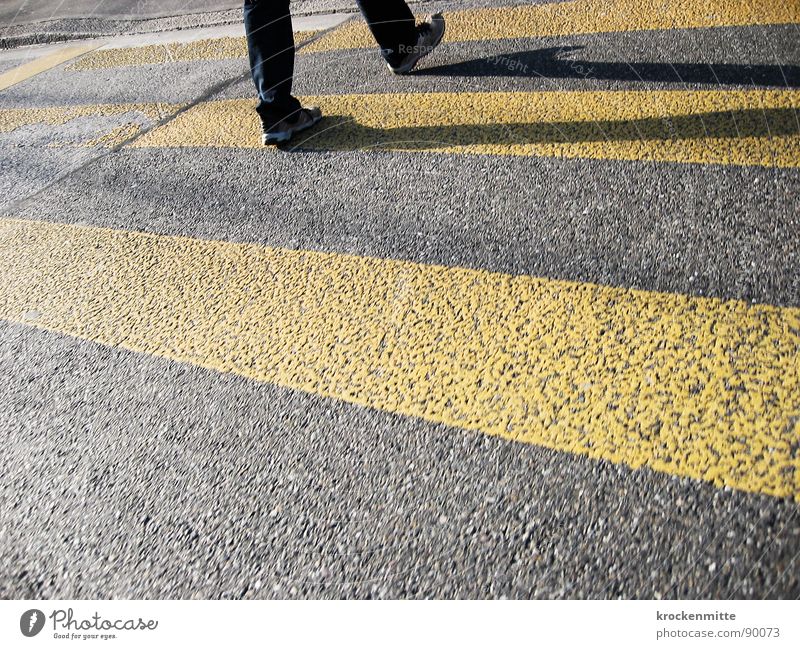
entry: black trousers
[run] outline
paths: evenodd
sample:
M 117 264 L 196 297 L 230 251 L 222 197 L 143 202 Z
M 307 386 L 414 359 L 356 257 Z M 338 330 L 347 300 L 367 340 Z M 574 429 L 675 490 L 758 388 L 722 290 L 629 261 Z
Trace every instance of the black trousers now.
M 289 5 L 291 0 L 245 0 L 243 11 L 251 71 L 259 99 L 257 110 L 266 121 L 278 122 L 300 109 L 300 102 L 291 95 L 294 66 L 295 50 Z M 392 64 L 403 57 L 399 53 L 403 47 L 412 47 L 418 42 L 414 16 L 404 0 L 357 0 L 360 9 L 386 60 Z

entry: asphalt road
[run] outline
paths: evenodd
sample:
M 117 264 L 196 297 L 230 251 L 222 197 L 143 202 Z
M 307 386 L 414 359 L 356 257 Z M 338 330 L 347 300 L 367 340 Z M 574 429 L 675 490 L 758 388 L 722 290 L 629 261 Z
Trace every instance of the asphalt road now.
M 760 14 L 757 21 L 657 29 L 647 3 L 634 3 L 592 25 L 559 13 L 538 15 L 504 39 L 504 12 L 451 23 L 451 38 L 410 77 L 391 77 L 372 48 L 352 49 L 348 25 L 298 56 L 295 91 L 336 105 L 340 116 L 373 126 L 357 131 L 331 117 L 296 151 L 254 147 L 242 101 L 253 99 L 246 61 L 228 54 L 242 43 L 204 40 L 218 33 L 164 35 L 187 45 L 115 53 L 96 49 L 0 89 L 1 217 L 0 222 L 0 423 L 0 596 L 20 598 L 322 597 L 793 598 L 800 596 L 799 378 L 800 238 L 796 112 L 800 61 L 796 22 Z M 504 115 L 517 105 L 500 91 L 555 102 L 541 120 L 559 123 L 556 135 Z M 679 91 L 723 107 L 725 101 L 756 101 L 760 109 L 673 110 L 662 92 Z M 619 116 L 595 121 L 601 136 L 587 134 L 571 91 L 601 93 L 591 110 Z M 51 53 L 36 49 L 0 56 L 0 74 Z M 497 25 L 498 37 L 471 36 L 470 24 Z M 461 96 L 480 97 L 469 112 L 453 115 Z M 714 122 L 721 112 L 736 121 L 734 132 Z M 455 13 L 465 5 L 430 4 Z
M 242 1 L 230 0 L 74 0 L 56 3 L 37 0 L 0 0 L 0 27 L 37 22 L 80 18 L 147 19 L 238 10 L 242 5 Z M 292 10 L 300 14 L 355 10 L 355 0 L 292 0 Z M 417 2 L 426 0 L 411 0 Z
M 36 21 L 71 18 L 109 17 L 130 18 L 151 18 L 185 14 L 228 10 L 239 7 L 241 3 L 229 0 L 161 0 L 157 2 L 150 0 L 74 0 L 68 2 L 39 2 L 28 0 L 1 0 L 0 5 L 0 23 L 4 26 Z
M 126 34 L 143 34 L 241 23 L 242 2 L 227 0 L 82 0 L 54 3 L 37 0 L 0 0 L 0 49 L 10 49 L 31 45 Z M 296 16 L 357 12 L 355 0 L 292 0 L 291 11 Z M 409 4 L 423 4 L 431 0 L 409 0 Z M 488 0 L 475 0 L 486 4 Z

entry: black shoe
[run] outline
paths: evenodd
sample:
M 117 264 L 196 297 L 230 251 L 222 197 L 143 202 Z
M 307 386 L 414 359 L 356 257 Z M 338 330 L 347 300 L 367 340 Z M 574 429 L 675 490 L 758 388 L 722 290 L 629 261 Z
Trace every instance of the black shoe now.
M 405 56 L 399 63 L 395 65 L 387 63 L 390 70 L 395 74 L 401 75 L 410 72 L 416 66 L 420 59 L 432 52 L 440 44 L 445 32 L 445 21 L 442 14 L 438 13 L 431 16 L 423 23 L 417 27 L 418 33 L 418 39 L 416 44 L 410 48 L 406 48 L 408 52 L 399 52 Z
M 300 109 L 291 116 L 268 127 L 262 118 L 262 131 L 263 129 L 262 141 L 264 145 L 278 144 L 288 142 L 295 134 L 311 128 L 322 119 L 322 113 L 319 107 L 313 106 Z

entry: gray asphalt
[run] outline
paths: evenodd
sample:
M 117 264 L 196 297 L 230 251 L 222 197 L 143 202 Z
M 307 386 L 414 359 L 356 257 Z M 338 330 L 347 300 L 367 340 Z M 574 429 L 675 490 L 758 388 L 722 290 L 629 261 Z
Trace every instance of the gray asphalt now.
M 800 546 L 800 523 L 794 503 L 726 491 L 644 470 L 637 471 L 343 404 L 159 359 L 142 356 L 11 325 L 1 325 L 0 366 L 15 379 L 4 387 L 3 406 L 15 416 L 1 418 L 4 437 L 15 442 L 2 448 L 4 525 L 0 596 L 28 598 L 445 597 L 639 598 L 668 597 L 794 597 L 800 588 L 792 561 Z
M 55 5 L 39 0 L 0 0 L 0 50 L 33 44 L 49 43 L 124 34 L 138 34 L 240 23 L 242 2 L 219 0 L 117 0 L 109 1 L 83 0 Z M 358 11 L 355 0 L 291 0 L 291 13 L 296 16 L 334 13 L 354 13 Z M 425 13 L 429 6 L 442 6 L 432 0 L 406 0 L 419 13 Z M 518 0 L 470 0 L 472 6 L 514 5 Z M 529 4 L 549 3 L 555 0 L 535 0 Z
M 244 0 L 71 0 L 67 2 L 54 3 L 37 0 L 0 0 L 0 25 L 6 26 L 44 21 L 82 18 L 149 19 L 194 14 L 221 12 L 240 9 Z M 291 7 L 295 13 L 316 13 L 353 10 L 356 0 L 292 0 Z M 410 0 L 418 2 L 427 0 Z
M 288 153 L 278 159 L 245 151 L 128 151 L 105 157 L 46 190 L 31 203 L 10 212 L 19 217 L 92 224 L 203 238 L 256 242 L 290 248 L 317 249 L 632 287 L 800 306 L 800 279 L 795 271 L 800 260 L 796 198 L 784 189 L 796 183 L 796 171 L 675 166 L 667 176 L 662 166 L 624 162 L 457 157 L 436 154 Z M 360 193 L 348 191 L 358 177 Z
M 104 17 L 135 18 L 152 18 L 194 13 L 221 11 L 240 7 L 241 3 L 234 0 L 73 0 L 67 2 L 48 2 L 25 0 L 0 0 L 0 24 L 7 25 L 54 19 Z
M 241 8 L 244 0 L 73 0 L 55 3 L 41 0 L 0 0 L 0 27 L 42 21 L 81 18 L 148 19 L 193 14 L 203 14 L 228 11 Z M 356 5 L 355 0 L 291 0 L 291 10 L 296 13 L 318 13 L 342 11 L 353 11 Z M 513 4 L 507 0 L 498 2 L 490 0 L 474 0 L 472 5 Z M 423 4 L 432 0 L 409 0 L 409 4 Z M 539 3 L 553 0 L 538 0 Z
M 0 332 L 0 414 L 0 466 L 0 598 L 322 597 L 785 598 L 800 596 L 798 503 L 736 491 L 487 437 L 4 322 Z M 800 307 L 800 222 L 797 215 L 798 171 L 761 168 L 355 151 L 267 154 L 258 150 L 67 150 L 41 146 L 73 130 L 83 134 L 101 126 L 90 120 L 59 129 L 36 127 L 0 136 L 3 152 L 0 211 L 8 216 L 384 257 Z M 449 46 L 409 78 L 390 78 L 373 52 L 304 55 L 297 62 L 298 93 L 713 87 L 701 63 L 714 63 L 733 86 L 777 87 L 779 70 L 794 88 L 800 58 L 794 28 L 772 27 L 523 40 Z M 0 93 L 0 108 L 133 101 L 195 101 L 221 80 L 231 81 L 220 97 L 252 96 L 243 60 L 68 73 L 57 68 Z M 576 79 L 547 52 L 563 46 L 605 72 L 596 79 Z M 499 53 L 518 56 L 538 72 L 529 76 L 493 76 L 484 59 Z M 644 81 L 631 79 L 626 64 L 638 65 Z M 682 80 L 666 74 L 675 63 Z

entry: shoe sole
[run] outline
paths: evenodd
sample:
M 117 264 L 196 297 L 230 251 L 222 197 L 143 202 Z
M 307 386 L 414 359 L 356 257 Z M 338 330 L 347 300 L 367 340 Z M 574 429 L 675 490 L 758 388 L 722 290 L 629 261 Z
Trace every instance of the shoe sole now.
M 430 54 L 442 41 L 446 31 L 446 22 L 445 24 L 445 28 L 435 43 L 431 45 L 427 51 L 419 53 L 417 57 L 410 62 L 398 68 L 394 68 L 390 65 L 387 64 L 391 72 L 397 75 L 403 75 L 407 74 L 413 70 L 422 58 Z
M 294 135 L 309 129 L 321 121 L 322 115 L 313 118 L 311 123 L 296 128 L 289 131 L 271 134 L 265 134 L 262 139 L 263 145 L 275 145 L 285 143 L 291 140 Z

